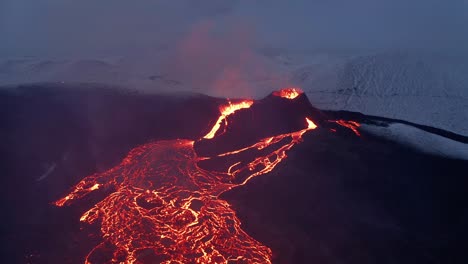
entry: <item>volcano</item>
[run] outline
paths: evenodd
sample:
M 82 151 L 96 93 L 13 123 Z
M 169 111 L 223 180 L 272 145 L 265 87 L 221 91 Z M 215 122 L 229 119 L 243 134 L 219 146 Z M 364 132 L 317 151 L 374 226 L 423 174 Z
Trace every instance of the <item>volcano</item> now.
M 184 139 L 157 141 L 134 148 L 119 165 L 103 173 L 91 175 L 80 181 L 69 194 L 55 202 L 55 205 L 61 207 L 102 188 L 107 189 L 112 188 L 113 192 L 82 215 L 80 221 L 90 224 L 100 221 L 103 242 L 94 248 L 86 258 L 85 263 L 141 262 L 147 254 L 164 263 L 225 263 L 229 262 L 260 263 L 271 263 L 271 250 L 254 239 L 242 230 L 240 221 L 227 202 L 219 198 L 222 193 L 245 184 L 254 177 L 271 172 L 286 156 L 286 152 L 299 143 L 306 132 L 318 127 L 308 116 L 311 108 L 304 99 L 297 107 L 283 106 L 283 100 L 300 100 L 299 94 L 292 96 L 285 90 L 276 95 L 279 99 L 267 98 L 254 104 L 254 100 L 240 100 L 219 106 L 219 116 L 208 133 L 196 141 Z M 270 109 L 276 99 L 278 105 L 285 109 L 292 108 L 291 115 L 293 125 L 285 126 L 283 120 L 270 119 L 275 122 L 259 122 L 268 129 L 260 129 L 256 126 L 234 126 L 230 123 L 245 124 L 249 122 L 249 117 L 258 115 L 262 118 L 261 112 Z M 285 131 L 294 127 L 300 117 L 303 117 L 302 127 L 292 131 Z M 106 255 L 110 249 L 112 254 Z
M 467 230 L 463 223 L 468 217 L 465 194 L 468 181 L 460 172 L 468 170 L 467 161 L 431 155 L 368 132 L 361 128 L 363 124 L 384 127 L 399 121 L 346 112 L 326 112 L 313 107 L 304 93 L 298 88 L 281 89 L 260 100 L 214 98 L 198 94 L 144 94 L 111 88 L 65 87 L 58 85 L 30 85 L 3 92 L 1 100 L 8 113 L 2 116 L 5 158 L 3 185 L 9 187 L 2 194 L 3 208 L 11 217 L 3 219 L 5 228 L 4 244 L 12 263 L 330 263 L 414 263 L 463 262 L 462 248 L 467 242 Z M 426 127 L 429 132 L 464 143 L 465 137 Z

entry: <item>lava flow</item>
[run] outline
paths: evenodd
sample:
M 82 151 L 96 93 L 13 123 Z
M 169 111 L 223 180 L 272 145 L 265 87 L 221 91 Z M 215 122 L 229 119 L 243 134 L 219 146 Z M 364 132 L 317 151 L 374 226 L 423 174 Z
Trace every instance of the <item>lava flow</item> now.
M 58 206 L 64 206 L 93 192 L 102 189 L 114 191 L 81 216 L 80 221 L 90 224 L 99 223 L 103 241 L 87 255 L 85 263 L 144 263 L 144 259 L 150 259 L 159 263 L 271 263 L 272 251 L 266 246 L 255 240 L 242 230 L 240 221 L 228 202 L 219 198 L 222 193 L 235 187 L 246 184 L 252 178 L 272 171 L 286 156 L 286 152 L 301 141 L 305 132 L 318 128 L 312 120 L 305 118 L 303 129 L 262 139 L 252 145 L 211 157 L 199 157 L 194 149 L 195 141 L 182 139 L 151 142 L 133 149 L 121 163 L 108 171 L 87 176 L 72 188 L 71 192 L 63 198 L 54 203 Z M 210 160 L 227 156 L 234 157 L 248 151 L 262 153 L 249 160 L 235 160 L 226 171 L 205 170 L 198 166 L 199 161 Z M 226 117 L 241 109 L 249 108 L 254 102 L 249 99 L 241 102 L 220 107 L 220 116 L 209 133 L 200 140 L 206 140 L 215 137 L 221 123 L 225 122 L 224 128 L 227 129 Z M 108 256 L 104 261 L 102 256 Z
M 332 122 L 337 123 L 337 124 L 347 128 L 353 131 L 357 136 L 361 136 L 360 131 L 359 133 L 358 129 L 360 126 L 360 124 L 359 123 L 354 121 L 340 120 L 329 120 L 329 122 Z
M 203 137 L 206 139 L 211 139 L 213 138 L 220 127 L 222 122 L 224 121 L 225 126 L 225 130 L 227 126 L 227 122 L 226 118 L 230 115 L 241 109 L 249 108 L 253 104 L 253 100 L 245 100 L 238 103 L 232 104 L 229 100 L 228 102 L 229 104 L 225 106 L 220 107 L 220 115 L 215 124 L 211 130 L 208 134 Z

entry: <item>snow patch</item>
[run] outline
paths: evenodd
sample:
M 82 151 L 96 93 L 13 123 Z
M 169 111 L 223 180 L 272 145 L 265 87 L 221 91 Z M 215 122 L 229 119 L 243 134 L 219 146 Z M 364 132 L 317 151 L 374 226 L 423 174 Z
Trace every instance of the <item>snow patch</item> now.
M 412 126 L 399 123 L 393 123 L 385 127 L 366 124 L 361 125 L 360 129 L 370 133 L 411 147 L 425 153 L 456 159 L 468 160 L 468 144 L 466 144 L 453 140 L 416 128 Z

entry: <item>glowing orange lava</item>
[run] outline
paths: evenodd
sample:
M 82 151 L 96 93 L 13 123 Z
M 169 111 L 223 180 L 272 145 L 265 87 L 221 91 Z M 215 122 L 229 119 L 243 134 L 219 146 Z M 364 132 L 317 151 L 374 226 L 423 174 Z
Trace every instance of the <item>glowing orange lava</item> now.
M 153 142 L 134 148 L 120 164 L 108 171 L 87 176 L 76 185 L 67 196 L 55 202 L 56 206 L 65 206 L 99 189 L 116 190 L 99 202 L 81 216 L 80 221 L 91 224 L 96 222 L 100 223 L 103 242 L 94 248 L 86 258 L 85 263 L 92 263 L 101 252 L 113 247 L 113 256 L 104 263 L 141 263 L 139 257 L 150 254 L 161 263 L 271 263 L 272 253 L 270 249 L 254 239 L 241 229 L 241 223 L 228 202 L 219 198 L 222 193 L 235 187 L 246 184 L 252 178 L 270 172 L 287 156 L 286 152 L 302 141 L 303 134 L 318 127 L 307 117 L 304 122 L 305 128 L 298 131 L 278 135 L 263 139 L 250 146 L 211 157 L 199 157 L 194 150 L 194 141 L 180 139 Z M 226 171 L 213 171 L 200 168 L 197 162 L 227 156 L 237 157 L 239 153 L 254 149 L 261 150 L 270 149 L 268 153 L 259 154 L 250 160 L 235 160 Z M 220 108 L 221 114 L 212 130 L 204 138 L 213 138 L 221 123 L 229 115 L 240 109 L 250 107 L 254 101 L 243 101 L 239 103 Z
M 238 103 L 233 104 L 229 101 L 228 100 L 229 105 L 222 106 L 219 108 L 220 112 L 220 115 L 215 124 L 209 133 L 202 138 L 209 139 L 213 139 L 216 133 L 219 129 L 223 120 L 225 123 L 225 127 L 227 127 L 227 122 L 226 118 L 230 115 L 241 109 L 249 108 L 253 104 L 253 100 L 245 100 Z
M 301 89 L 297 88 L 286 88 L 278 91 L 273 92 L 273 95 L 288 99 L 294 99 L 304 92 Z
M 358 129 L 360 126 L 360 124 L 359 123 L 354 121 L 338 120 L 331 120 L 328 122 L 333 122 L 338 124 L 344 127 L 351 129 L 357 136 L 361 136 L 360 131 L 359 133 Z

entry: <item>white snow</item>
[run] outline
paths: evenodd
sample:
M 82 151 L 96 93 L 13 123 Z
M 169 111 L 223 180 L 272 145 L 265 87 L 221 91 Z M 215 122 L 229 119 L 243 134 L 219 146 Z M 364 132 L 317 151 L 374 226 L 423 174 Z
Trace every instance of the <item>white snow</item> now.
M 288 86 L 298 86 L 305 91 L 313 105 L 321 109 L 354 111 L 366 114 L 406 120 L 412 122 L 440 128 L 464 135 L 468 135 L 468 57 L 431 54 L 387 53 L 350 54 L 326 53 L 290 52 L 286 51 L 276 52 L 240 48 L 223 57 L 222 49 L 226 43 L 219 43 L 213 46 L 211 39 L 207 44 L 211 48 L 197 51 L 202 55 L 188 58 L 180 56 L 181 50 L 163 49 L 131 56 L 96 58 L 39 58 L 35 57 L 15 58 L 0 58 L 0 85 L 41 82 L 70 82 L 111 84 L 154 92 L 180 91 L 189 90 L 216 96 L 231 97 L 249 96 L 259 98 L 274 90 Z
M 399 123 L 393 123 L 386 127 L 365 124 L 361 125 L 360 129 L 368 132 L 400 143 L 426 153 L 450 158 L 468 160 L 468 144 L 461 143 L 435 134 L 430 133 L 412 126 Z
M 341 64 L 336 64 L 334 69 L 308 79 L 298 81 L 299 86 L 304 87 L 312 103 L 322 109 L 355 111 L 366 114 L 406 120 L 451 131 L 459 134 L 468 135 L 468 58 L 433 55 L 412 55 L 397 53 L 389 53 L 373 55 L 359 56 L 348 59 Z M 314 69 L 308 70 L 301 69 L 311 75 L 318 71 Z M 325 74 L 335 75 L 325 79 Z M 316 81 L 321 78 L 328 81 Z

